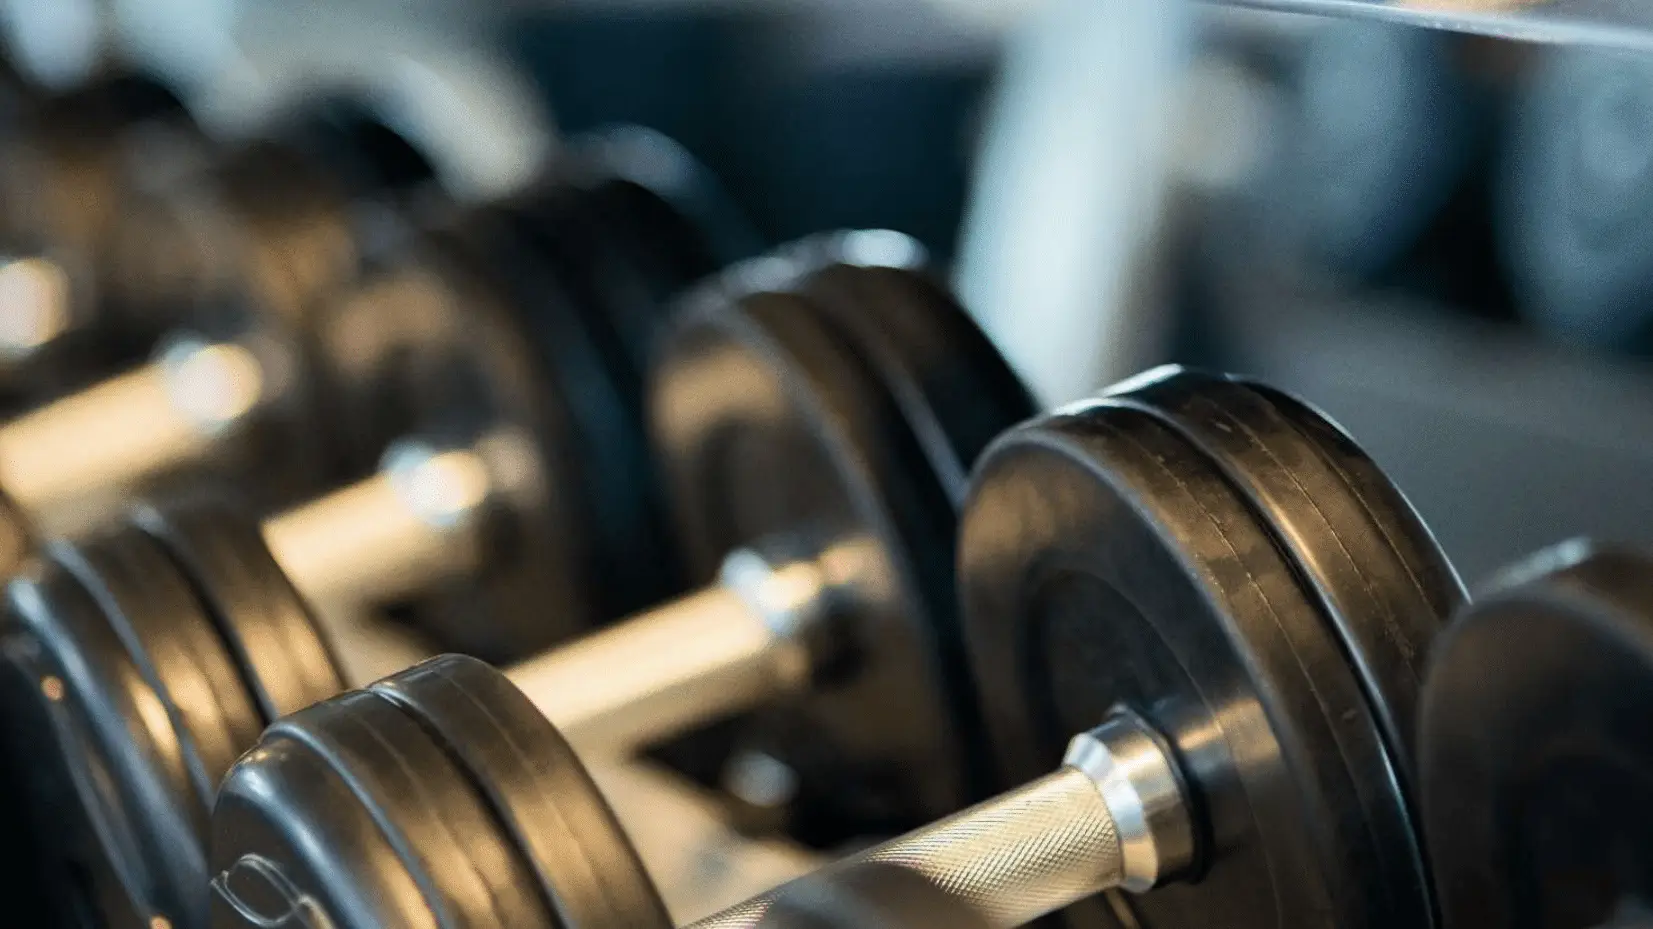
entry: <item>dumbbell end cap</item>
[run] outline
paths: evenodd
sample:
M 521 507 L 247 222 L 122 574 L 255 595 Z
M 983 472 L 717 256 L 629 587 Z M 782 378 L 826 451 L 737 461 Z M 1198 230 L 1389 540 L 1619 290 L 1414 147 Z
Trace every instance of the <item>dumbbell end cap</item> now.
M 1116 709 L 1103 724 L 1071 739 L 1063 763 L 1087 774 L 1097 785 L 1117 827 L 1123 859 L 1123 889 L 1142 893 L 1193 870 L 1198 858 L 1197 845 L 1184 784 L 1167 743 L 1142 717 L 1126 709 Z

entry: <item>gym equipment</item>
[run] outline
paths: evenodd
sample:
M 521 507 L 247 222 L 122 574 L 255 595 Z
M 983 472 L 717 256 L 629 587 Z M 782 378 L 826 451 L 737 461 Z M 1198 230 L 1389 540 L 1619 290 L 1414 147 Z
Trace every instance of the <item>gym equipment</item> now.
M 1500 178 L 1504 261 L 1517 288 L 1524 314 L 1547 332 L 1587 345 L 1647 351 L 1653 337 L 1653 322 L 1642 295 L 1653 276 L 1653 239 L 1644 222 L 1653 206 L 1647 192 L 1653 169 L 1645 144 L 1653 135 L 1653 58 L 1645 54 L 1582 49 L 1550 50 L 1542 56 L 1505 145 L 1508 157 Z
M 720 579 L 707 588 L 515 667 L 511 678 L 597 750 L 630 749 L 732 714 L 762 709 L 780 732 L 807 730 L 814 753 L 784 754 L 808 792 L 857 835 L 867 821 L 920 820 L 961 805 L 973 791 L 969 701 L 953 609 L 950 544 L 970 462 L 991 437 L 1032 412 L 1025 392 L 945 290 L 915 266 L 920 249 L 903 235 L 865 231 L 821 238 L 736 268 L 691 294 L 660 352 L 648 403 L 687 539 L 697 552 L 724 551 Z M 52 543 L 9 586 L 10 632 L 5 644 L 12 758 L 26 760 L 19 816 L 38 815 L 39 836 L 22 839 L 63 899 L 117 899 L 180 927 L 205 925 L 192 891 L 206 881 L 204 825 L 213 785 L 267 725 L 344 687 L 304 598 L 386 597 L 459 575 L 484 588 L 500 554 L 486 556 L 488 517 L 515 506 L 507 472 L 484 437 L 465 449 L 398 447 L 379 475 L 259 524 L 205 497 L 141 506 L 130 520 L 78 541 Z M 555 590 L 532 601 L 532 618 L 563 637 L 576 630 Z M 537 570 L 572 575 L 571 565 L 549 562 L 505 569 L 507 576 Z M 469 623 L 493 622 L 472 595 Z M 30 762 L 41 744 L 56 746 L 50 762 Z
M 199 169 L 148 180 L 118 198 L 119 214 L 105 222 L 102 241 L 82 255 L 89 267 L 47 289 L 94 301 L 128 333 L 146 332 L 145 342 L 169 328 L 240 340 L 236 346 L 208 346 L 180 336 L 160 349 L 157 360 L 25 414 L 0 427 L 0 484 L 17 506 L 51 531 L 83 522 L 133 485 L 223 449 L 222 434 L 254 406 L 284 406 L 289 417 L 320 398 L 306 396 L 301 364 L 306 325 L 324 299 L 368 267 L 395 243 L 396 214 L 433 187 L 431 169 L 422 156 L 364 108 L 344 99 L 314 100 L 259 138 Z M 282 478 L 309 487 L 324 466 L 316 442 L 301 428 L 248 452 L 279 488 Z M 102 324 L 70 327 L 73 334 L 102 342 Z
M 981 912 L 992 926 L 1013 926 L 1117 887 L 1109 915 L 1136 925 L 1433 925 L 1434 909 L 1413 820 L 1410 741 L 1390 741 L 1416 691 L 1423 648 L 1463 590 L 1404 499 L 1348 438 L 1306 405 L 1255 384 L 1170 368 L 1122 385 L 1100 399 L 1027 423 L 998 438 L 981 457 L 961 525 L 960 580 L 966 639 L 1001 769 L 1021 787 L 848 860 L 888 862 L 918 872 Z M 337 927 L 397 925 L 663 925 L 660 909 L 556 728 L 512 679 L 475 660 L 448 655 L 279 721 L 225 778 L 213 815 L 214 927 L 266 925 L 303 907 Z M 777 898 L 773 893 L 695 924 L 700 927 L 756 926 Z M 1023 779 L 1065 730 L 1075 732 L 1055 772 Z
M 1284 155 L 1275 159 L 1277 176 L 1267 183 L 1261 207 L 1269 221 L 1284 227 L 1292 256 L 1306 260 L 1312 270 L 1360 287 L 1398 288 L 1426 295 L 1462 311 L 1497 317 L 1510 316 L 1512 298 L 1499 262 L 1492 176 L 1503 111 L 1499 73 L 1508 69 L 1493 44 L 1411 26 L 1329 19 L 1310 26 L 1290 81 L 1295 104 L 1293 123 L 1282 128 Z M 1262 216 L 1254 211 L 1241 230 L 1252 228 Z
M 176 332 L 152 363 L 0 426 L 0 486 L 19 510 L 50 529 L 88 523 L 137 485 L 156 483 L 181 472 L 233 474 L 268 508 L 370 467 L 388 439 L 415 427 L 497 428 L 513 422 L 524 441 L 561 426 L 555 401 L 537 396 L 545 381 L 566 378 L 584 428 L 593 428 L 592 446 L 560 454 L 611 454 L 600 466 L 633 469 L 643 452 L 612 451 L 634 432 L 624 411 L 644 344 L 630 329 L 613 335 L 553 329 L 597 325 L 581 316 L 601 314 L 640 329 L 673 291 L 718 267 L 709 251 L 724 241 L 697 232 L 666 200 L 683 195 L 694 210 L 713 199 L 696 192 L 703 180 L 675 147 L 635 132 L 591 143 L 588 159 L 571 155 L 566 177 L 545 184 L 545 222 L 511 208 L 478 210 L 401 250 L 379 288 L 353 299 L 327 297 L 367 262 L 372 222 L 353 232 L 347 223 L 361 214 L 316 213 L 328 191 L 253 184 L 249 193 L 261 236 L 232 256 L 248 266 L 226 275 L 230 297 L 194 300 L 193 333 Z M 139 223 L 202 232 L 187 203 L 177 205 L 186 222 L 141 213 Z M 539 309 L 556 300 L 562 312 Z M 305 213 L 312 221 L 287 226 Z
M 1090 901 L 1071 914 L 1079 925 L 1429 925 L 1433 909 L 1417 830 L 1411 722 L 1428 642 L 1465 595 L 1448 561 L 1403 497 L 1359 447 L 1313 408 L 1263 385 L 1165 368 L 1119 385 L 1101 398 L 1023 427 L 998 441 L 982 458 L 960 533 L 960 587 L 971 657 L 993 751 L 1007 784 L 1025 781 L 1058 759 L 1066 733 L 1083 730 L 1121 703 L 1137 711 L 1175 747 L 1198 802 L 1199 832 L 1209 851 L 1197 882 L 1164 894 Z
M 19 82 L 4 81 L 5 132 L 0 138 L 0 286 L 8 310 L 0 323 L 0 387 L 10 401 L 26 402 L 84 382 L 107 365 L 130 360 L 145 351 L 141 333 L 126 330 L 131 321 L 116 313 L 104 314 L 87 264 L 110 244 L 127 180 L 133 171 L 126 158 L 134 153 L 123 141 L 147 126 L 157 144 L 164 137 L 181 146 L 202 145 L 191 116 L 170 89 L 143 75 L 123 72 L 101 76 L 76 89 L 56 94 L 16 92 Z M 74 339 L 73 332 L 98 327 L 98 339 Z
M 1653 895 L 1653 790 L 1653 556 L 1637 549 L 1572 542 L 1541 553 L 1511 569 L 1459 616 L 1434 646 L 1421 702 L 1419 742 L 1424 822 L 1445 925 L 1451 929 L 1501 926 L 1572 927 L 1646 924 Z

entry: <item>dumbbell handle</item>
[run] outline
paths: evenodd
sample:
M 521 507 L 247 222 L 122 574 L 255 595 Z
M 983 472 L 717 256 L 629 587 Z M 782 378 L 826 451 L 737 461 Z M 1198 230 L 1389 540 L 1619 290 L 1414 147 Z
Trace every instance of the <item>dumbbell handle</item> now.
M 808 682 L 814 661 L 801 633 L 822 614 L 829 584 L 813 560 L 776 565 L 744 550 L 727 558 L 722 578 L 709 587 L 530 660 L 506 672 L 521 690 L 583 750 L 619 753 L 702 722 L 748 708 Z M 388 454 L 379 474 L 264 522 L 262 529 L 267 545 L 294 585 L 313 603 L 353 605 L 402 599 L 440 581 L 482 568 L 481 513 L 490 495 L 489 468 L 475 452 L 404 445 Z
M 1190 866 L 1194 853 L 1193 834 L 1180 782 L 1165 744 L 1135 714 L 1121 713 L 1099 728 L 1074 740 L 1065 764 L 1054 773 L 929 826 L 873 848 L 832 867 L 840 868 L 870 861 L 890 863 L 919 872 L 984 915 L 993 927 L 1016 927 L 1109 888 L 1145 891 Z M 787 887 L 782 887 L 692 924 L 688 929 L 752 929 Z
M 99 506 L 136 485 L 182 465 L 199 461 L 211 454 L 222 435 L 261 401 L 266 384 L 255 356 L 236 345 L 180 342 L 167 349 L 156 361 L 29 412 L 0 427 L 0 488 L 34 521 L 49 533 L 72 531 L 98 515 Z
M 717 584 L 508 669 L 505 674 L 581 751 L 621 755 L 633 748 L 693 728 L 697 724 L 739 712 L 808 683 L 812 662 L 807 645 L 785 627 L 762 615 L 739 591 Z
M 480 568 L 483 555 L 483 524 L 492 484 L 486 463 L 472 450 L 439 450 L 412 442 L 393 447 L 377 474 L 266 520 L 261 529 L 267 546 L 294 586 L 312 603 L 351 607 L 394 601 Z

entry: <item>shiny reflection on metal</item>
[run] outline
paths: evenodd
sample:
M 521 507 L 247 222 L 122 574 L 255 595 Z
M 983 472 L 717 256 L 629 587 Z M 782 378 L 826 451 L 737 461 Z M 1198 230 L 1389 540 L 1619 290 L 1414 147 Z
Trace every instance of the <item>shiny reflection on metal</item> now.
M 796 771 L 784 762 L 765 752 L 745 749 L 734 754 L 727 764 L 723 781 L 725 789 L 737 799 L 756 808 L 772 810 L 784 807 L 795 798 L 798 787 L 798 777 Z
M 263 369 L 256 357 L 244 347 L 228 343 L 216 344 L 188 338 L 171 342 L 160 354 L 159 360 L 174 406 L 195 421 L 209 434 L 218 434 L 228 429 L 258 406 L 264 396 L 265 380 Z
M 1432 28 L 1554 44 L 1633 48 L 1653 51 L 1653 7 L 1642 0 L 1223 0 L 1223 5 L 1305 13 L 1388 20 Z
M 1117 827 L 1123 860 L 1123 878 L 1119 886 L 1134 892 L 1145 892 L 1193 866 L 1195 851 L 1194 832 L 1181 785 L 1167 749 L 1151 728 L 1132 712 L 1120 711 L 1104 725 L 1071 739 L 1063 762 L 1090 775 L 1102 794 Z
M 0 266 L 0 361 L 14 362 L 25 358 L 62 335 L 70 327 L 72 314 L 68 275 L 60 265 L 41 257 L 7 259 Z
M 889 863 L 914 870 L 981 911 L 993 927 L 1017 927 L 1098 892 L 1140 882 L 1143 875 L 1168 876 L 1191 862 L 1193 846 L 1182 789 L 1166 747 L 1137 715 L 1121 712 L 1079 740 L 1073 752 L 1086 767 L 1067 764 L 1051 774 L 943 820 L 848 859 L 840 868 L 871 860 Z M 692 929 L 748 929 L 757 925 L 783 887 L 693 924 Z M 1118 815 L 1137 819 L 1122 833 Z M 1155 842 L 1151 854 L 1141 846 L 1144 841 Z

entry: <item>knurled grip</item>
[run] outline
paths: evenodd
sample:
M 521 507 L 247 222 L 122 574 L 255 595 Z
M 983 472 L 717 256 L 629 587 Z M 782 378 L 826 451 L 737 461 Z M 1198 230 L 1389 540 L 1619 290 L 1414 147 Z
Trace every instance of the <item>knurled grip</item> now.
M 1063 767 L 1054 773 L 960 813 L 850 858 L 832 869 L 867 861 L 889 862 L 914 870 L 977 909 L 995 927 L 1019 926 L 1047 913 L 1121 883 L 1125 873 L 1119 832 L 1095 780 L 1074 767 Z M 784 886 L 690 925 L 687 929 L 753 929 L 777 896 L 788 889 Z

